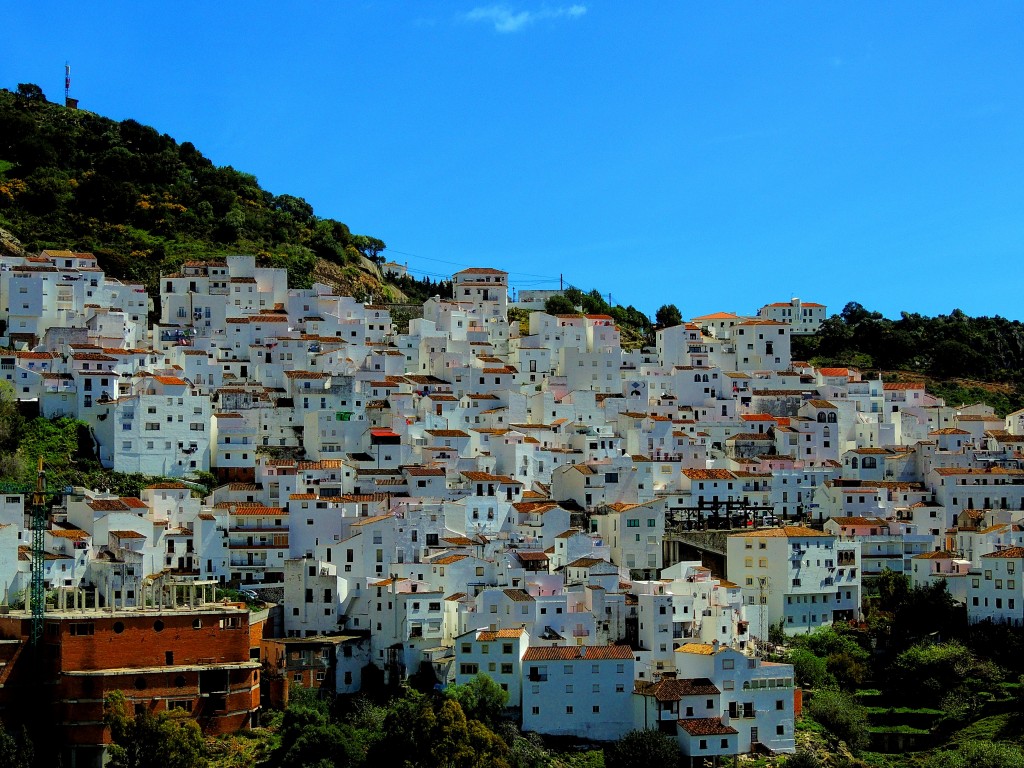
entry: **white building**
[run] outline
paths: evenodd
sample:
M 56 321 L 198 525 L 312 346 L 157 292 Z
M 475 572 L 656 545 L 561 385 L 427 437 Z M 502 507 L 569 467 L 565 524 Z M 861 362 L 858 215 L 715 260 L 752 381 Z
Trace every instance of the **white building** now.
M 1024 547 L 1014 547 L 983 555 L 980 560 L 980 567 L 971 570 L 967 578 L 967 611 L 969 623 L 985 621 L 1008 624 L 1018 628 L 1024 621 L 1024 583 L 1021 578 L 1024 567 Z
M 523 656 L 523 729 L 551 736 L 571 736 L 601 741 L 617 740 L 634 728 L 632 702 L 634 659 L 629 646 L 571 646 L 567 647 L 530 647 Z
M 740 586 L 751 624 L 751 632 L 763 640 L 767 639 L 767 626 L 782 623 L 787 633 L 809 632 L 818 627 L 859 618 L 861 601 L 860 571 L 861 549 L 855 542 L 838 541 L 835 536 L 802 526 L 786 526 L 733 534 L 727 540 L 727 572 L 729 580 Z
M 826 318 L 826 306 L 818 303 L 802 301 L 795 297 L 788 302 L 778 302 L 767 304 L 757 311 L 758 317 L 789 324 L 793 335 L 809 335 L 817 332 Z

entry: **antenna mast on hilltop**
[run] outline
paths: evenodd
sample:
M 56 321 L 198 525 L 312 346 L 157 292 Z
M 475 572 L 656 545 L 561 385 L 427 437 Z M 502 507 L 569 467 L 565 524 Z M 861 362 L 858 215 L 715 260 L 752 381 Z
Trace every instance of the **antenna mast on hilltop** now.
M 77 109 L 78 101 L 70 96 L 71 74 L 71 69 L 70 65 L 67 61 L 65 64 L 65 107 L 69 109 Z

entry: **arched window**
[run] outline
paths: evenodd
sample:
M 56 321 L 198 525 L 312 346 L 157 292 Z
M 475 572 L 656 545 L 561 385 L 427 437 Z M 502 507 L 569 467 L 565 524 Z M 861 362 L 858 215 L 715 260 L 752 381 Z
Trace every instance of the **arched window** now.
M 863 468 L 868 469 L 873 469 L 877 468 L 877 460 L 873 457 L 865 457 L 862 464 Z
M 701 382 L 701 377 L 699 373 L 694 375 L 694 380 L 697 384 Z
M 854 469 L 858 469 L 859 462 L 858 461 L 858 457 L 854 456 L 851 461 L 851 467 Z M 866 467 L 866 462 L 865 465 Z
M 826 419 L 824 412 L 819 412 L 817 415 L 817 421 L 820 423 L 825 423 Z
M 707 383 L 709 382 L 709 378 L 707 374 L 703 374 L 702 381 L 703 383 Z
M 827 421 L 830 423 L 837 423 L 837 415 L 833 412 L 828 413 Z

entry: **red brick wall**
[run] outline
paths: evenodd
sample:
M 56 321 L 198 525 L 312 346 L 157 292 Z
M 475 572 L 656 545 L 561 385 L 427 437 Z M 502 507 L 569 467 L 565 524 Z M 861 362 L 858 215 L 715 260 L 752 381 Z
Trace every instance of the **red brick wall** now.
M 110 691 L 122 690 L 132 706 L 141 705 L 156 714 L 168 708 L 168 699 L 191 701 L 192 715 L 210 735 L 232 732 L 250 725 L 250 711 L 259 708 L 260 669 L 227 669 L 227 694 L 223 696 L 223 706 L 216 707 L 217 697 L 201 695 L 201 672 L 168 669 L 167 650 L 173 653 L 172 665 L 208 665 L 249 662 L 250 632 L 247 613 L 228 614 L 238 618 L 238 628 L 220 628 L 221 613 L 161 613 L 154 612 L 131 616 L 84 614 L 74 619 L 47 619 L 43 648 L 46 662 L 46 677 L 53 683 L 51 720 L 62 728 L 61 736 L 71 745 L 108 743 L 110 734 L 102 727 L 103 699 Z M 0 615 L 0 638 L 24 637 L 23 643 L 0 645 L 0 655 L 13 660 L 3 671 L 13 683 L 0 688 L 0 706 L 15 719 L 28 688 L 40 685 L 31 668 L 31 655 L 27 649 L 28 620 Z M 93 635 L 71 635 L 71 624 L 92 623 Z M 88 675 L 60 674 L 69 672 L 107 670 L 108 674 Z M 157 619 L 164 623 L 160 632 L 153 625 Z M 192 626 L 197 617 L 202 623 L 198 629 Z M 120 632 L 114 632 L 117 623 L 124 625 Z
M 88 615 L 80 621 L 61 621 L 55 635 L 48 625 L 44 637 L 44 644 L 59 645 L 59 667 L 61 671 L 109 669 L 124 667 L 159 667 L 171 663 L 176 665 L 248 661 L 250 641 L 246 613 L 237 614 L 239 626 L 234 629 L 220 629 L 221 616 L 216 614 L 184 615 L 156 612 L 138 616 L 118 617 L 100 614 Z M 77 636 L 71 634 L 71 625 L 92 623 L 94 635 Z M 156 622 L 162 622 L 163 630 L 156 630 Z M 197 630 L 192 624 L 197 620 L 202 623 Z M 168 661 L 166 652 L 173 653 L 173 660 Z M 124 628 L 119 633 L 115 624 Z

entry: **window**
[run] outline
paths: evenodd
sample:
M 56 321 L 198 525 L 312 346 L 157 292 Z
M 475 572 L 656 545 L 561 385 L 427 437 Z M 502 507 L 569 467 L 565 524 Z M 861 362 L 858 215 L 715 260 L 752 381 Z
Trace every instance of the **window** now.
M 571 705 L 567 705 L 566 708 L 566 714 L 573 714 L 573 706 Z

